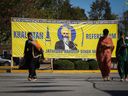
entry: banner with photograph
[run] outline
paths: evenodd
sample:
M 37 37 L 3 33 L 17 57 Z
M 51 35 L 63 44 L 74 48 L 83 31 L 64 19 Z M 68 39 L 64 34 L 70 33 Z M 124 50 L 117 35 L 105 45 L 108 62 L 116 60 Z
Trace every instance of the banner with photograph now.
M 32 33 L 33 37 L 33 39 L 38 41 L 44 51 L 44 54 L 45 58 L 96 58 L 96 49 L 99 38 L 102 36 L 104 28 L 109 30 L 109 34 L 112 38 L 115 48 L 113 53 L 112 56 L 115 57 L 115 52 L 117 40 L 118 35 L 117 37 L 118 26 L 117 21 L 110 21 L 106 20 L 102 21 L 71 21 L 53 20 L 39 19 L 19 18 L 12 18 L 12 23 L 11 21 L 12 27 L 12 53 L 13 57 L 23 57 L 24 53 L 25 42 L 27 39 L 27 33 L 30 32 Z

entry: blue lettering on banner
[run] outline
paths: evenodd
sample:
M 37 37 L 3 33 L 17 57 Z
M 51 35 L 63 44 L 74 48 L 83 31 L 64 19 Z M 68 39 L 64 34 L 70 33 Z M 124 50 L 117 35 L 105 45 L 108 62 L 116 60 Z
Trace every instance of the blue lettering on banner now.
M 14 38 L 27 38 L 27 33 L 29 32 L 23 31 L 14 31 Z M 34 39 L 43 39 L 43 32 L 31 32 Z
M 98 39 L 104 34 L 86 34 L 86 39 Z M 113 38 L 117 38 L 117 34 L 115 33 L 110 33 L 109 36 L 111 36 Z

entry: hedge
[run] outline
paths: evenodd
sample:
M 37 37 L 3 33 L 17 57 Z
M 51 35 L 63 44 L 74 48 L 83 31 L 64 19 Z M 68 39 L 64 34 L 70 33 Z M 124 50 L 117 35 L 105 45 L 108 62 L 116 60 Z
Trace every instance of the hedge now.
M 59 60 L 54 60 L 53 65 L 53 69 L 56 70 L 95 70 L 99 68 L 97 61 L 93 59 L 91 59 L 87 61 L 85 61 L 77 59 L 78 60 L 74 59 L 69 59 L 71 60 L 67 59 L 57 59 Z
M 91 59 L 87 61 L 89 64 L 89 69 L 91 70 L 95 70 L 99 68 L 98 63 L 96 60 L 92 59 Z
M 79 60 L 82 60 L 80 59 L 66 59 L 72 62 L 73 63 L 74 63 Z
M 55 60 L 53 63 L 53 69 L 60 70 L 74 70 L 74 63 L 70 62 L 72 61 L 66 60 Z
M 89 63 L 85 61 L 79 60 L 74 63 L 75 65 L 75 69 L 78 70 L 88 70 L 89 68 Z

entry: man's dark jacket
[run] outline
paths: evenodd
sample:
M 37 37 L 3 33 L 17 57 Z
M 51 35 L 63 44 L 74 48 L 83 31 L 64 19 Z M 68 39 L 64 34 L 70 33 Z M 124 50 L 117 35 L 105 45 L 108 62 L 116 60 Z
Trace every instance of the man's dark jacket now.
M 59 40 L 61 41 L 57 41 L 55 45 L 55 49 L 60 49 L 65 50 L 65 46 L 63 40 Z M 71 41 L 69 41 L 68 45 L 71 50 L 77 50 L 76 45 Z

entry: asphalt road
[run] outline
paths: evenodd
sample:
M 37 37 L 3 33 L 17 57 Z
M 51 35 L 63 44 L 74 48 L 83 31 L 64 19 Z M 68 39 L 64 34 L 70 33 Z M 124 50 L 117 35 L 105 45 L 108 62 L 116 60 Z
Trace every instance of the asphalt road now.
M 16 74 L 12 73 L 0 73 L 0 96 L 128 96 L 128 82 L 120 82 L 118 74 L 115 73 L 111 74 L 112 80 L 110 81 L 103 81 L 101 78 L 101 77 L 100 73 L 94 73 L 76 74 L 66 74 L 40 73 L 38 75 L 38 80 L 36 81 L 27 81 L 27 74 L 20 73 Z

